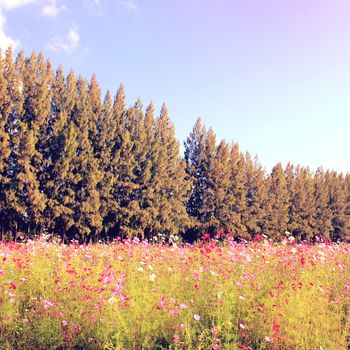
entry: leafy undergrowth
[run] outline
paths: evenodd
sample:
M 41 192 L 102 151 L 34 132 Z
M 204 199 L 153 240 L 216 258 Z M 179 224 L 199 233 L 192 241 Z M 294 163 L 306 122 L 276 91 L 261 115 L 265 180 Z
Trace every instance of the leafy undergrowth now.
M 179 246 L 153 245 L 136 241 L 82 246 L 77 244 L 65 245 L 37 241 L 26 243 L 0 243 L 0 349 L 244 349 L 345 349 L 349 346 L 350 268 L 350 245 L 276 245 L 267 242 L 253 243 L 247 245 L 230 242 L 220 245 L 208 242 L 195 246 L 189 245 Z

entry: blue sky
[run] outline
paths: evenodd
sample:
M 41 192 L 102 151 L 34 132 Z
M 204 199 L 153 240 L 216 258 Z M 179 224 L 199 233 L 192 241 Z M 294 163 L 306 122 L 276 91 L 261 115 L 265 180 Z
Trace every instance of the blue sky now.
M 163 101 L 167 103 L 180 142 L 186 138 L 198 116 L 216 132 L 218 139 L 236 140 L 243 150 L 257 156 L 268 171 L 279 160 L 285 165 L 288 160 L 316 169 L 319 165 L 344 172 L 350 171 L 350 56 L 350 2 L 346 0 L 293 0 L 216 0 L 148 0 L 0 0 L 0 46 L 14 45 L 17 50 L 24 49 L 28 56 L 32 50 L 42 51 L 57 68 L 60 63 L 68 74 L 70 68 L 88 79 L 95 71 L 103 91 L 115 92 L 121 82 L 125 87 L 129 104 L 133 104 L 139 95 L 146 106 L 153 99 L 158 112 Z

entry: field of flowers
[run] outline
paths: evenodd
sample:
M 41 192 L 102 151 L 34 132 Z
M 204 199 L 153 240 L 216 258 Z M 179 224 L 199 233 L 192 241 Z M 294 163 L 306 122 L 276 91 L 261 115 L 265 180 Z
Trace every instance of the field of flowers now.
M 189 245 L 178 246 L 150 244 L 136 240 L 120 243 L 85 245 L 74 244 L 63 245 L 41 241 L 22 243 L 0 243 L 0 349 L 217 349 L 347 349 L 350 342 L 350 245 L 319 245 L 275 244 L 267 242 L 240 244 L 229 241 L 223 244 L 207 241 L 195 246 Z

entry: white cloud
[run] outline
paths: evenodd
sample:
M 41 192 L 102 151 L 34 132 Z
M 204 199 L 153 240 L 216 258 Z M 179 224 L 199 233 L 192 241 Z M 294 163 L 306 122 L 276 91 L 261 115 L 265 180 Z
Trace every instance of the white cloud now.
M 38 0 L 0 0 L 0 9 L 5 10 L 10 10 L 21 7 L 28 4 L 32 4 L 38 2 Z
M 6 19 L 4 15 L 1 11 L 1 8 L 0 11 L 0 48 L 3 50 L 5 50 L 10 46 L 14 47 L 12 48 L 14 49 L 18 47 L 20 43 L 19 40 L 16 40 L 8 36 L 5 31 L 5 27 Z
M 52 0 L 51 3 L 47 4 L 42 8 L 41 13 L 46 16 L 52 17 L 56 17 L 59 13 L 59 12 L 63 11 L 67 9 L 67 7 L 63 5 L 60 5 L 60 6 L 56 4 L 56 0 Z
M 61 52 L 62 51 L 68 54 L 70 54 L 78 45 L 80 41 L 80 36 L 76 28 L 72 27 L 69 31 L 67 35 L 65 37 L 61 36 L 58 36 L 51 38 L 46 47 L 49 51 L 57 52 Z
M 137 12 L 138 10 L 138 6 L 135 0 L 119 0 L 119 4 L 126 10 L 129 12 Z
M 6 18 L 4 14 L 4 11 L 12 10 L 29 4 L 33 4 L 39 1 L 40 0 L 0 0 L 0 47 L 4 50 L 6 50 L 11 45 L 14 49 L 18 47 L 20 44 L 19 40 L 11 38 L 5 31 Z

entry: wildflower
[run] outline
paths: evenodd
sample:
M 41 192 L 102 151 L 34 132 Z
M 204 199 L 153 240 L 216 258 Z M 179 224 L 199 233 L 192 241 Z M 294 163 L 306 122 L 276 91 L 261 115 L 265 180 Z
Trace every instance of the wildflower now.
M 149 280 L 153 282 L 154 280 L 155 282 L 156 276 L 155 274 L 154 274 L 150 274 L 149 276 Z
M 182 303 L 179 305 L 181 309 L 186 309 L 188 306 L 186 304 Z
M 244 324 L 240 323 L 239 326 L 241 329 L 245 329 L 246 328 Z
M 116 298 L 112 297 L 110 298 L 109 298 L 107 302 L 109 303 L 107 304 L 111 304 L 111 305 L 116 303 Z
M 197 321 L 199 321 L 201 317 L 200 316 L 199 314 L 194 314 L 194 319 Z
M 220 344 L 216 344 L 213 346 L 213 350 L 220 350 L 221 349 L 221 345 Z
M 179 341 L 179 337 L 176 333 L 173 337 L 173 339 L 174 343 L 178 343 Z
M 178 316 L 178 310 L 174 308 L 172 308 L 171 310 L 170 308 L 170 313 L 174 316 Z
M 44 308 L 47 309 L 54 306 L 54 303 L 48 300 L 43 300 Z
M 128 298 L 125 294 L 121 294 L 120 296 L 119 294 L 119 299 L 122 301 L 128 300 Z
M 270 342 L 271 342 L 271 340 L 269 336 L 265 336 L 264 340 L 265 338 L 265 341 Z
M 180 324 L 180 328 L 182 329 L 186 329 L 187 327 L 187 325 L 185 324 Z
M 218 332 L 219 332 L 217 327 L 213 327 L 211 330 L 211 333 L 214 335 L 218 334 Z
M 274 331 L 277 332 L 280 330 L 280 326 L 276 323 L 274 323 L 273 328 Z

